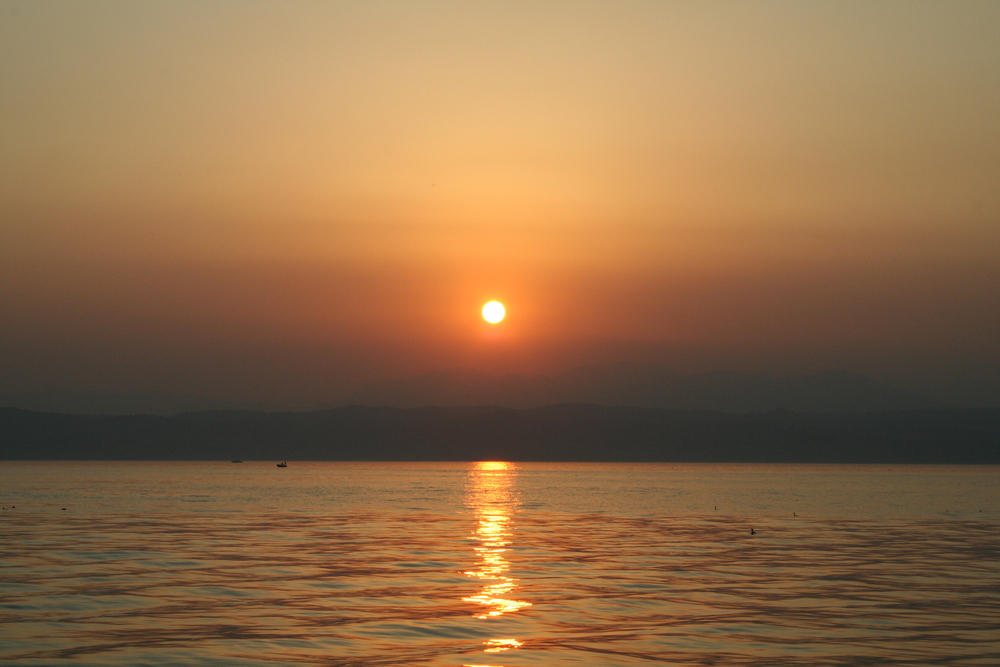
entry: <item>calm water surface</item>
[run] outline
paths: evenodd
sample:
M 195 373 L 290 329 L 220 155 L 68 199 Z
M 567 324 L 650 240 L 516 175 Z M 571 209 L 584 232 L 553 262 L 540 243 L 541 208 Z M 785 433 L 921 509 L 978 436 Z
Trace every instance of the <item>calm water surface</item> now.
M 663 464 L 362 463 L 212 463 L 59 463 L 3 462 L 0 480 L 0 663 L 23 665 L 189 665 L 464 666 L 573 665 L 1000 665 L 1000 467 Z

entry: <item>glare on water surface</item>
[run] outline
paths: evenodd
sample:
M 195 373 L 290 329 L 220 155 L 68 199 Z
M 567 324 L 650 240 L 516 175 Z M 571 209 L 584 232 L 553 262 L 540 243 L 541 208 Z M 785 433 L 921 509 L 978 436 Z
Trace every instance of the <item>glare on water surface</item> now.
M 0 596 L 0 664 L 63 667 L 341 665 L 455 667 L 636 667 L 649 664 L 813 667 L 868 664 L 993 665 L 1000 650 L 995 625 L 1000 609 L 996 488 L 1000 467 L 785 465 L 297 462 L 284 471 L 253 461 L 237 466 L 224 462 L 7 462 L 0 469 Z
M 491 462 L 475 462 L 470 470 L 466 503 L 475 513 L 478 520 L 476 528 L 470 538 L 478 543 L 474 548 L 478 558 L 478 569 L 466 571 L 467 576 L 481 579 L 484 585 L 480 593 L 462 599 L 482 606 L 475 615 L 479 619 L 490 619 L 528 607 L 532 603 L 513 599 L 512 594 L 517 587 L 517 579 L 509 575 L 510 565 L 505 555 L 511 539 L 512 508 L 516 504 L 515 483 L 517 471 L 513 463 Z M 523 643 L 513 638 L 500 638 L 487 641 L 485 651 L 493 653 L 519 647 Z

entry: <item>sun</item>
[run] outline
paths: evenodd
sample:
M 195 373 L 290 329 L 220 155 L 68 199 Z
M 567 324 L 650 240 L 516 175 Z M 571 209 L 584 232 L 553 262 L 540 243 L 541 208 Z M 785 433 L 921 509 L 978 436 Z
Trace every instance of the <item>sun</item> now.
M 487 322 L 495 324 L 503 320 L 505 316 L 505 307 L 500 302 L 492 301 L 483 306 L 482 311 L 482 316 Z

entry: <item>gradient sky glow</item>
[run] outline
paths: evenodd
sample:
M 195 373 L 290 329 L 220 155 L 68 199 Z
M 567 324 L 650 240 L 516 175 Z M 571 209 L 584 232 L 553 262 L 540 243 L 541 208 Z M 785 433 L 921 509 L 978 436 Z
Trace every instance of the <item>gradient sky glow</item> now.
M 1000 2 L 902 2 L 61 2 L 2 0 L 0 18 L 0 389 L 158 389 L 300 404 L 336 399 L 361 381 L 462 365 L 494 372 L 551 373 L 579 364 L 625 360 L 661 363 L 688 372 L 721 368 L 782 374 L 844 368 L 970 404 L 1000 402 Z M 484 326 L 479 308 L 493 298 L 506 304 L 509 317 L 498 327 Z

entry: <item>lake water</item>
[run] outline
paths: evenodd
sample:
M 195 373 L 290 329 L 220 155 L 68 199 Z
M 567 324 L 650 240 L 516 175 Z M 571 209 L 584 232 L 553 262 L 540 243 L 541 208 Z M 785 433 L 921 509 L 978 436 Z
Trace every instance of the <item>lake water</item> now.
M 999 665 L 1000 654 L 1000 468 L 987 466 L 849 466 L 827 465 L 407 463 L 261 463 L 3 462 L 0 477 L 0 663 L 22 665 L 288 665 L 361 666 L 676 665 Z

